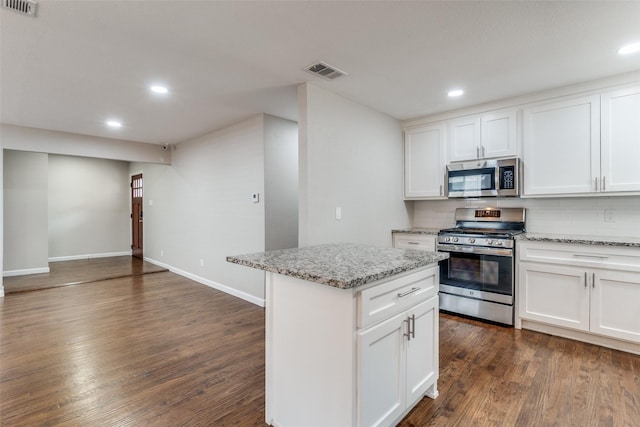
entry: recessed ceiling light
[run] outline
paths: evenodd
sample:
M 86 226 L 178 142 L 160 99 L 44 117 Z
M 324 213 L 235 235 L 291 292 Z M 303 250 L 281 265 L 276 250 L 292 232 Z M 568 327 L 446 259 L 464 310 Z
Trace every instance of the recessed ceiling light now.
M 164 86 L 158 85 L 152 85 L 151 87 L 150 85 L 150 90 L 155 93 L 162 94 L 167 94 L 168 92 L 168 88 Z
M 640 52 L 640 42 L 636 42 L 624 46 L 619 49 L 618 49 L 617 53 L 621 55 L 626 55 L 635 53 Z
M 110 127 L 114 128 L 118 128 L 122 127 L 122 123 L 120 121 L 114 120 L 109 120 L 105 123 Z
M 460 89 L 456 89 L 448 92 L 448 96 L 451 97 L 458 97 L 464 94 L 464 91 Z

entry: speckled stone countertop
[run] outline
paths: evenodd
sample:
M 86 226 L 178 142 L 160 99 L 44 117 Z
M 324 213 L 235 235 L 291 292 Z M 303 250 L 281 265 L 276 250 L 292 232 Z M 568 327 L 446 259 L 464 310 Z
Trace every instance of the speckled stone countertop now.
M 411 228 L 407 229 L 398 229 L 392 230 L 392 233 L 402 233 L 417 234 L 436 235 L 439 233 L 440 229 L 428 228 Z
M 329 244 L 299 248 L 270 251 L 259 253 L 234 256 L 227 256 L 227 261 L 233 263 L 344 289 L 349 289 L 435 263 L 448 257 L 448 253 L 442 253 L 408 249 L 398 249 L 365 245 L 349 244 Z
M 523 240 L 549 242 L 592 245 L 613 246 L 636 247 L 640 248 L 640 238 L 628 237 L 586 236 L 588 235 L 566 235 L 558 234 L 536 233 L 527 233 L 516 236 L 516 240 Z

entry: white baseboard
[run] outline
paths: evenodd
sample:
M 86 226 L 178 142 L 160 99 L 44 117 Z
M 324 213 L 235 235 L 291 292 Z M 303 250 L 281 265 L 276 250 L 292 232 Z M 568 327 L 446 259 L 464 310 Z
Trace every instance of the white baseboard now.
M 576 331 L 552 325 L 522 319 L 522 328 L 570 339 L 580 341 L 634 354 L 640 355 L 640 344 L 628 341 L 611 338 L 594 334 L 588 332 Z
M 199 283 L 218 290 L 233 296 L 237 297 L 261 307 L 265 307 L 265 300 L 245 292 L 233 288 L 196 275 L 161 262 L 150 258 L 144 257 L 144 260 L 151 263 L 167 269 L 172 272 L 179 275 Z
M 56 262 L 78 260 L 82 260 L 98 258 L 114 257 L 123 256 L 127 256 L 131 255 L 131 251 L 125 251 L 121 252 L 116 252 L 93 254 L 75 255 L 69 256 L 55 257 L 51 257 L 47 260 L 50 262 Z
M 1 298 L 5 296 L 4 291 L 4 289 L 2 285 L 0 283 L 0 298 Z
M 42 268 L 22 269 L 18 270 L 14 270 L 4 271 L 3 273 L 3 277 L 21 276 L 24 275 L 38 274 L 49 273 L 50 271 L 49 267 L 44 267 Z

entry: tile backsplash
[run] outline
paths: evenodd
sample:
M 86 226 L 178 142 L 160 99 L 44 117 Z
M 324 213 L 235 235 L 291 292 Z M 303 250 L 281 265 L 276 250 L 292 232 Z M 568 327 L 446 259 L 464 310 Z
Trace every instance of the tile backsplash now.
M 447 228 L 455 225 L 454 215 L 456 207 L 526 207 L 526 227 L 528 232 L 598 236 L 627 237 L 640 238 L 640 196 L 604 197 L 530 198 L 472 199 L 425 201 L 414 201 L 412 227 Z

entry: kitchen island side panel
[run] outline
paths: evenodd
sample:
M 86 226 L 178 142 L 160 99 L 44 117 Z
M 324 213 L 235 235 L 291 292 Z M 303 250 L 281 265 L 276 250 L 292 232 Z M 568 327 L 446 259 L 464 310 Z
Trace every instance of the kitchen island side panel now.
M 345 426 L 355 425 L 356 379 L 356 300 L 353 290 L 344 290 L 274 273 L 267 273 L 266 312 L 266 423 L 280 427 L 304 426 L 308 427 Z

